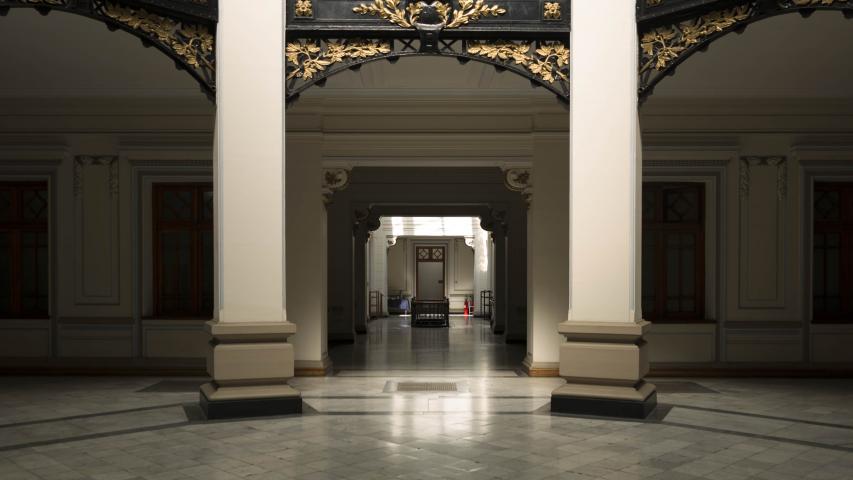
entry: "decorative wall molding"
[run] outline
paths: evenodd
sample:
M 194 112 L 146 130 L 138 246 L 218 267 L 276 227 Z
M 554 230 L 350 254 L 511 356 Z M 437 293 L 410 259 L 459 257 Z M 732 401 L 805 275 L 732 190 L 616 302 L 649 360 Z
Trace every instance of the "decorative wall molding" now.
M 777 177 L 776 181 L 777 187 L 777 195 L 781 201 L 787 196 L 788 186 L 788 176 L 787 159 L 783 156 L 747 156 L 741 157 L 740 162 L 739 190 L 741 197 L 749 196 L 750 188 L 751 171 L 753 166 L 765 166 L 776 167 Z
M 75 286 L 74 299 L 76 305 L 119 305 L 121 284 L 120 267 L 119 185 L 118 164 L 118 156 L 79 156 L 74 158 L 73 175 L 74 217 Z
M 75 156 L 73 175 L 73 189 L 75 197 L 81 195 L 85 187 L 84 170 L 87 167 L 104 167 L 108 172 L 108 179 L 109 191 L 111 196 L 117 196 L 119 192 L 118 165 L 117 157 L 113 156 Z
M 213 168 L 213 161 L 209 159 L 175 160 L 149 159 L 133 159 L 128 161 L 128 164 L 132 167 L 145 167 L 168 168 L 172 167 L 184 169 L 188 167 Z
M 787 158 L 780 156 L 748 156 L 740 158 L 739 183 L 739 220 L 738 309 L 786 309 L 787 231 Z
M 676 160 L 651 159 L 653 160 L 642 160 L 643 167 L 683 167 L 687 168 L 696 167 L 707 167 L 711 168 L 718 167 L 725 167 L 730 163 L 730 159 L 710 159 L 688 160 L 686 159 Z

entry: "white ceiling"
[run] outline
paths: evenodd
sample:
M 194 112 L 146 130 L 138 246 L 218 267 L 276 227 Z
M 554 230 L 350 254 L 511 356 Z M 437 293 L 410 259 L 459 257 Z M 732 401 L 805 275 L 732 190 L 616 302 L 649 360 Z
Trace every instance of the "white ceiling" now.
M 381 225 L 380 229 L 385 235 L 397 237 L 402 236 L 457 237 L 473 237 L 480 228 L 480 219 L 476 217 L 380 217 Z
M 664 79 L 657 87 L 653 97 L 741 98 L 746 97 L 778 98 L 783 97 L 812 98 L 816 97 L 853 98 L 853 53 L 853 21 L 845 19 L 841 13 L 825 11 L 816 13 L 805 19 L 794 13 L 768 18 L 749 25 L 743 34 L 729 34 L 712 43 L 706 52 L 698 52 L 679 66 L 674 76 Z
M 103 23 L 78 15 L 55 11 L 44 17 L 31 8 L 16 9 L 12 8 L 6 17 L 0 17 L 0 61 L 3 70 L 0 76 L 0 97 L 20 96 L 55 97 L 63 96 L 82 97 L 98 96 L 107 97 L 204 97 L 197 82 L 185 72 L 177 70 L 173 61 L 155 48 L 143 48 L 140 39 L 122 31 L 110 32 Z
M 365 64 L 357 71 L 345 71 L 330 78 L 324 88 L 308 90 L 311 95 L 324 95 L 324 92 L 355 89 L 380 91 L 385 90 L 417 90 L 422 91 L 467 90 L 471 89 L 497 91 L 501 90 L 519 94 L 529 95 L 534 94 L 553 95 L 543 88 L 533 89 L 528 80 L 521 76 L 508 71 L 498 73 L 493 66 L 481 62 L 471 61 L 463 65 L 454 58 L 442 57 L 418 56 L 400 58 L 395 64 L 382 60 Z

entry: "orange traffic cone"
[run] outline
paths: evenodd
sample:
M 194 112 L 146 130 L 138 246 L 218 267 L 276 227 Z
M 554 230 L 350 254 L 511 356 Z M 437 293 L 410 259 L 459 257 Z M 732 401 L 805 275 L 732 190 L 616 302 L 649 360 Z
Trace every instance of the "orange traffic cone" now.
M 469 314 L 469 307 L 468 300 L 466 297 L 464 304 L 464 311 L 463 309 L 464 316 L 468 316 Z

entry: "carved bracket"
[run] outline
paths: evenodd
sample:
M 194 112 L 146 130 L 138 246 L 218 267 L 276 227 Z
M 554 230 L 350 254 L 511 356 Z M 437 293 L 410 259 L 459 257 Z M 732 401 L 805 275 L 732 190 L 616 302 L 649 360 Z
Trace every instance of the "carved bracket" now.
M 532 202 L 533 191 L 532 176 L 532 169 L 528 168 L 512 168 L 505 170 L 505 185 L 509 190 L 521 193 L 528 205 L 529 206 Z
M 323 169 L 321 179 L 321 187 L 324 203 L 328 205 L 332 200 L 332 198 L 336 192 L 346 189 L 349 183 L 349 172 L 347 169 L 339 168 L 334 168 L 330 169 Z

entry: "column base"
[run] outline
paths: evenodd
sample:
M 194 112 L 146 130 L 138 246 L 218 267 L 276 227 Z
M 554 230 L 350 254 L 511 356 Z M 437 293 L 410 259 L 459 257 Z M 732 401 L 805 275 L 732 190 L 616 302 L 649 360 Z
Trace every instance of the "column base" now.
M 644 381 L 648 368 L 648 346 L 643 337 L 650 324 L 644 320 L 636 323 L 571 321 L 560 324 L 558 331 L 567 338 L 560 348 L 560 375 L 566 379 L 566 385 L 560 387 L 552 393 L 551 412 L 629 418 L 645 418 L 655 409 L 656 403 L 655 385 Z
M 552 392 L 551 403 L 551 412 L 555 413 L 641 419 L 647 418 L 655 409 L 657 405 L 657 397 L 654 385 L 643 381 L 639 388 L 629 387 L 567 384 Z
M 296 325 L 287 322 L 251 323 L 225 323 L 214 321 L 206 323 L 206 327 L 211 336 L 210 349 L 208 355 L 208 371 L 213 381 L 200 387 L 200 406 L 207 419 L 220 419 L 293 414 L 302 412 L 302 402 L 300 393 L 285 382 L 294 376 L 294 348 L 286 339 L 296 332 Z
M 212 383 L 202 385 L 200 393 L 200 406 L 206 418 L 212 420 L 296 414 L 302 413 L 302 400 L 300 392 L 287 385 L 269 386 L 219 387 Z

